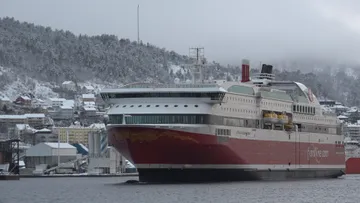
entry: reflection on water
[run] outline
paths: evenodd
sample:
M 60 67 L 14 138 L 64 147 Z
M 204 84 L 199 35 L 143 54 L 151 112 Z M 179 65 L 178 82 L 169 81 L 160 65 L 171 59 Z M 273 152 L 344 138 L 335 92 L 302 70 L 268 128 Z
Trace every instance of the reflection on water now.
M 274 202 L 279 203 L 316 202 L 323 203 L 339 202 L 343 203 L 348 202 L 359 202 L 360 196 L 359 190 L 360 176 L 348 176 L 338 179 L 295 181 L 269 182 L 242 182 L 222 183 L 200 184 L 168 184 L 164 185 L 158 184 L 129 184 L 124 182 L 134 177 L 119 178 L 24 178 L 19 181 L 0 181 L 0 192 L 1 196 L 0 203 L 17 203 L 21 202 L 52 203 L 68 203 L 72 202 L 83 203 L 104 203 L 109 202 L 113 203 L 117 202 L 132 203 L 145 203 L 154 202 L 158 203 L 181 202 L 185 203 L 212 202 L 220 203 L 225 202 Z

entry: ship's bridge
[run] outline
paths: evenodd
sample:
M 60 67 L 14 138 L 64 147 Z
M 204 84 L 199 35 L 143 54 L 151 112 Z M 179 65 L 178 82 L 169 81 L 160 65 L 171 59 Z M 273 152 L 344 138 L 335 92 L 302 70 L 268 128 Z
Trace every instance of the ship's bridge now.
M 320 105 L 320 104 L 317 98 L 309 88 L 303 84 L 299 82 L 294 82 L 303 93 L 306 98 L 307 98 L 309 103 L 314 103 L 316 105 Z
M 308 104 L 312 106 L 320 106 L 318 99 L 316 97 L 311 90 L 303 84 L 299 82 L 289 81 L 272 81 L 269 85 L 271 88 L 286 91 L 286 93 L 290 95 L 294 102 L 299 103 L 303 103 Z

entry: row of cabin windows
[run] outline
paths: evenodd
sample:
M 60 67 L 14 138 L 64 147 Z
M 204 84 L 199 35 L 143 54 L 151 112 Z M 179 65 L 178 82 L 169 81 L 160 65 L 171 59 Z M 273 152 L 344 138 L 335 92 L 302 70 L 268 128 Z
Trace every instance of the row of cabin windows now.
M 254 99 L 246 99 L 237 97 L 233 96 L 235 97 L 230 96 L 226 96 L 225 99 L 232 101 L 237 101 L 243 103 L 251 103 L 255 104 L 256 100 Z M 276 102 L 273 102 L 261 101 L 261 105 L 271 106 L 276 107 L 281 107 L 290 108 L 291 106 L 291 104 L 284 104 Z
M 221 107 L 221 110 L 226 111 L 233 112 L 237 112 L 241 113 L 239 112 L 246 113 L 257 114 L 258 112 L 254 110 L 243 109 L 239 109 L 231 108 Z
M 257 128 L 261 128 L 260 120 L 256 119 L 246 119 L 226 117 L 218 116 L 214 115 L 200 114 L 194 114 L 190 115 L 186 114 L 133 114 L 125 116 L 125 123 L 128 124 L 205 124 L 216 125 L 233 126 L 240 127 Z M 339 134 L 341 129 L 334 126 L 321 126 L 310 124 L 299 124 L 299 131 L 306 132 L 318 133 L 322 133 Z M 122 124 L 123 120 L 123 115 L 109 115 L 109 124 Z
M 276 107 L 281 107 L 290 108 L 291 106 L 291 104 L 283 104 L 275 102 L 271 102 L 261 101 L 261 105 Z
M 334 120 L 327 119 L 317 118 L 313 116 L 296 116 L 295 114 L 295 118 L 299 119 L 312 120 L 321 121 L 329 123 L 334 123 Z
M 123 108 L 130 107 L 130 108 L 137 107 L 149 107 L 153 106 L 156 107 L 160 107 L 160 105 L 122 105 Z M 179 105 L 164 105 L 164 107 L 179 107 Z M 194 105 L 195 108 L 196 106 L 196 108 L 200 106 L 196 105 Z M 188 105 L 183 105 L 184 107 L 188 107 Z M 121 105 L 116 105 L 116 107 L 118 107 Z
M 231 134 L 231 130 L 229 129 L 216 129 L 215 133 L 217 134 L 215 135 L 226 135 L 230 136 Z
M 101 97 L 105 100 L 110 99 L 134 98 L 153 98 L 164 97 L 171 98 L 175 97 L 182 98 L 186 97 L 191 98 L 210 98 L 213 100 L 217 100 L 222 99 L 225 94 L 226 93 L 219 92 L 211 93 L 207 93 L 187 92 L 143 92 L 141 93 L 101 93 Z
M 225 99 L 228 100 L 232 101 L 236 101 L 244 103 L 255 103 L 255 99 L 247 99 L 235 96 L 226 96 Z
M 195 114 L 191 115 L 185 114 L 134 114 L 132 115 L 127 115 L 125 118 L 125 123 L 128 124 L 206 124 L 207 122 L 207 115 Z M 123 115 L 109 115 L 109 123 L 112 124 L 121 124 L 123 121 Z
M 300 113 L 311 114 L 315 114 L 315 107 L 308 106 L 298 105 L 293 105 L 293 112 Z

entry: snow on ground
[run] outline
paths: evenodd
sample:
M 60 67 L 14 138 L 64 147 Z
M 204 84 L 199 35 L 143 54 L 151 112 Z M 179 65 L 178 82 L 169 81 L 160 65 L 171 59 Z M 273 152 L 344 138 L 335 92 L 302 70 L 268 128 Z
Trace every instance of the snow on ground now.
M 11 100 L 15 100 L 20 94 L 25 93 L 32 93 L 37 98 L 44 99 L 52 97 L 58 97 L 58 94 L 52 91 L 51 86 L 49 83 L 42 83 L 34 79 L 28 78 L 28 80 L 29 80 L 35 84 L 33 87 L 29 87 L 31 86 L 25 84 L 23 80 L 18 79 L 5 87 L 3 93 L 8 96 Z
M 171 70 L 172 70 L 174 74 L 178 72 L 179 71 L 181 71 L 181 74 L 185 74 L 185 69 L 180 66 L 176 65 L 170 65 L 169 72 L 169 74 Z
M 9 72 L 9 69 L 5 68 L 1 66 L 0 67 L 0 76 L 4 74 L 3 73 Z

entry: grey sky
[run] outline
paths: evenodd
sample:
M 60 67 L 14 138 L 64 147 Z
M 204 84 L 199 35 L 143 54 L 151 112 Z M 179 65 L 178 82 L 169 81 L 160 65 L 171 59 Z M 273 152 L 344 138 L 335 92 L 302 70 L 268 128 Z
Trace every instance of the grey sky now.
M 137 4 L 140 4 L 140 40 L 187 55 L 189 46 L 204 46 L 206 55 L 210 60 L 214 60 L 224 63 L 240 63 L 241 59 L 245 57 L 255 60 L 266 60 L 293 57 L 305 58 L 309 57 L 326 59 L 355 60 L 360 57 L 360 1 L 356 0 L 247 0 L 146 0 L 45 0 L 0 0 L 0 17 L 9 16 L 22 21 L 26 21 L 54 28 L 69 30 L 77 34 L 81 33 L 92 35 L 105 33 L 114 34 L 122 38 L 137 39 L 136 20 L 136 12 Z

